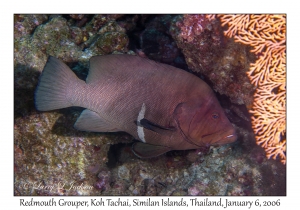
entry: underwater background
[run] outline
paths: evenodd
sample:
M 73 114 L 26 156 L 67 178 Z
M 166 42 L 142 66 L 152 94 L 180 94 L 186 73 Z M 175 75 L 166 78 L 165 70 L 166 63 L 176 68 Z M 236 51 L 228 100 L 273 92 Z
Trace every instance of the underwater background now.
M 36 15 L 14 15 L 14 195 L 181 195 L 286 195 L 286 165 L 279 159 L 268 159 L 266 152 L 256 141 L 252 128 L 250 111 L 253 103 L 256 86 L 252 84 L 247 75 L 248 70 L 260 55 L 251 52 L 252 47 L 234 40 L 224 35 L 226 28 L 218 17 L 212 18 L 205 15 L 120 15 L 78 15 Z M 40 75 L 49 55 L 59 58 L 63 61 L 83 80 L 87 76 L 89 59 L 95 55 L 118 54 L 134 54 L 177 67 L 194 74 L 208 83 L 214 90 L 229 119 L 237 130 L 238 139 L 235 143 L 215 148 L 184 151 L 173 151 L 159 157 L 148 159 L 140 159 L 131 152 L 132 137 L 125 133 L 98 133 L 82 132 L 74 129 L 73 125 L 83 109 L 76 107 L 47 112 L 38 112 L 34 106 L 34 92 Z M 50 190 L 49 186 L 62 186 Z

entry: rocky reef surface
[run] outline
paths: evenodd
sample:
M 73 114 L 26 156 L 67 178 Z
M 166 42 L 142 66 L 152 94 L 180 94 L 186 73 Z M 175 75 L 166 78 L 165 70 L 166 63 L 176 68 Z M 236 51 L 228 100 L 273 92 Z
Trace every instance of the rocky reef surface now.
M 247 108 L 251 105 L 254 88 L 250 83 L 245 74 L 251 62 L 255 59 L 247 47 L 223 36 L 223 29 L 217 19 L 209 20 L 203 15 L 81 15 L 27 15 L 14 15 L 14 191 L 15 195 L 179 195 L 286 195 L 286 167 L 278 161 L 266 159 L 264 150 L 256 145 Z M 117 53 L 136 54 L 189 71 L 203 79 L 214 89 L 219 100 L 230 120 L 237 129 L 238 139 L 235 143 L 219 147 L 185 151 L 173 151 L 152 159 L 139 159 L 130 151 L 132 137 L 125 133 L 95 133 L 76 131 L 73 125 L 83 109 L 75 107 L 49 112 L 38 112 L 34 106 L 34 92 L 40 74 L 49 55 L 54 56 L 64 61 L 81 79 L 85 79 L 88 72 L 88 61 L 91 56 Z

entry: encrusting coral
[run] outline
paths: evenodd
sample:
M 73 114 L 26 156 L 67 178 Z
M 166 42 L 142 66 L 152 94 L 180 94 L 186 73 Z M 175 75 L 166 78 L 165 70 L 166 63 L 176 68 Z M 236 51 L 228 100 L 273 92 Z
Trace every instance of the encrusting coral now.
M 169 31 L 185 58 L 186 63 L 189 69 L 198 74 L 204 75 L 206 79 L 210 81 L 214 90 L 220 94 L 228 96 L 231 102 L 236 104 L 249 106 L 253 101 L 254 86 L 250 83 L 249 78 L 245 77 L 245 74 L 249 67 L 251 59 L 249 59 L 248 46 L 243 45 L 226 38 L 223 34 L 223 28 L 222 28 L 219 20 L 209 18 L 205 15 L 189 14 L 176 16 L 172 21 Z
M 247 74 L 252 83 L 257 87 L 254 97 L 254 101 L 251 112 L 252 114 L 252 126 L 256 136 L 256 142 L 264 148 L 268 156 L 266 157 L 275 159 L 279 156 L 284 165 L 286 162 L 286 39 L 285 35 L 286 31 L 286 15 L 217 15 L 219 16 L 223 26 L 228 25 L 228 29 L 223 33 L 229 37 L 234 37 L 235 41 L 254 47 L 251 51 L 256 54 L 258 58 L 255 63 L 251 63 L 250 68 Z M 209 16 L 209 18 L 214 18 L 214 16 Z

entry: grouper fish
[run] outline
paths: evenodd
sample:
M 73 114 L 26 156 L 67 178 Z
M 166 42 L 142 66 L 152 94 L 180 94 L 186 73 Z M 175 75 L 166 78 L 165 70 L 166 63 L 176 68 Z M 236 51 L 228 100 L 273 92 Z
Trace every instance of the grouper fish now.
M 90 59 L 90 68 L 86 81 L 79 79 L 69 67 L 57 58 L 50 56 L 39 79 L 35 94 L 35 104 L 38 111 L 46 111 L 75 106 L 86 108 L 78 118 L 74 126 L 77 130 L 93 132 L 114 132 L 123 131 L 129 133 L 137 140 L 132 146 L 133 153 L 141 158 L 154 157 L 172 150 L 182 150 L 195 149 L 212 145 L 221 145 L 234 142 L 237 136 L 234 128 L 226 116 L 211 88 L 201 79 L 183 70 L 174 67 L 137 56 L 125 55 L 113 55 L 95 56 Z

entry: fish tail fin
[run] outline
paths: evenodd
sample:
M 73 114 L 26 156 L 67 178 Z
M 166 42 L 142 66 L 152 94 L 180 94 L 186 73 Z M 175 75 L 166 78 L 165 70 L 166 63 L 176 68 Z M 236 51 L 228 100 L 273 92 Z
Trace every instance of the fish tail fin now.
M 73 106 L 72 101 L 68 100 L 70 94 L 70 90 L 74 84 L 78 83 L 78 79 L 76 75 L 71 70 L 68 66 L 58 59 L 50 55 L 46 64 L 40 77 L 38 85 L 35 92 L 35 105 L 37 110 L 42 111 L 46 111 L 58 109 Z

